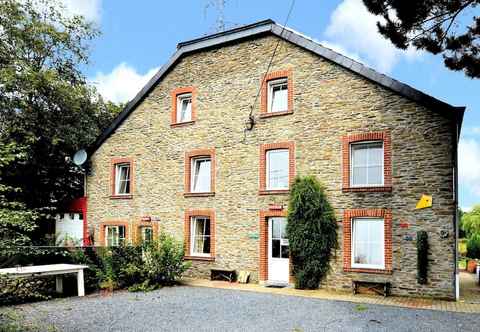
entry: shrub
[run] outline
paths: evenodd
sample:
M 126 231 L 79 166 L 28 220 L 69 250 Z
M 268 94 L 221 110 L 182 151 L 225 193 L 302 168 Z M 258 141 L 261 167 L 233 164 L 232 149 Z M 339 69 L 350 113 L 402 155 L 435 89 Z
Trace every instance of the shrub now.
M 51 298 L 51 294 L 53 291 L 53 278 L 11 278 L 4 275 L 0 275 L 0 303 L 3 305 L 15 304 L 33 301 L 47 300 Z
M 475 259 L 476 258 L 480 258 L 480 234 L 475 234 L 471 235 L 467 242 L 467 257 Z
M 289 240 L 289 246 L 292 265 L 295 278 L 295 287 L 302 289 L 313 289 L 317 288 L 329 270 L 332 250 L 337 248 L 337 227 L 333 209 L 329 203 L 322 187 L 315 177 L 308 176 L 303 178 L 296 177 L 290 193 L 288 215 L 287 232 Z
M 428 235 L 426 231 L 418 231 L 417 234 L 417 244 L 416 242 L 417 248 L 417 282 L 420 284 L 427 284 L 428 259 L 428 252 L 429 248 L 428 241 Z

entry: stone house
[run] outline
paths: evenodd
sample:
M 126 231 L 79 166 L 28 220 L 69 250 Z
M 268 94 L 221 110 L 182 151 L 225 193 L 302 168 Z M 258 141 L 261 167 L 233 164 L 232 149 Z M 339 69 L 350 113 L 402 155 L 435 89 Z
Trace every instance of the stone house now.
M 181 43 L 172 57 L 126 107 L 90 149 L 91 171 L 87 178 L 88 224 L 97 245 L 116 245 L 122 241 L 149 239 L 161 232 L 169 233 L 185 241 L 186 257 L 192 264 L 189 274 L 196 277 L 208 277 L 212 267 L 251 271 L 252 282 L 289 282 L 288 240 L 285 231 L 289 188 L 295 176 L 314 175 L 322 182 L 337 216 L 339 245 L 324 287 L 350 290 L 352 280 L 390 281 L 392 294 L 455 298 L 456 272 L 457 144 L 465 107 L 454 107 L 375 71 L 321 45 L 305 36 L 268 20 Z M 429 232 L 430 261 L 428 283 L 422 286 L 416 282 L 416 233 L 419 229 Z M 432 195 L 433 201 L 431 208 L 416 209 L 416 203 L 423 194 Z

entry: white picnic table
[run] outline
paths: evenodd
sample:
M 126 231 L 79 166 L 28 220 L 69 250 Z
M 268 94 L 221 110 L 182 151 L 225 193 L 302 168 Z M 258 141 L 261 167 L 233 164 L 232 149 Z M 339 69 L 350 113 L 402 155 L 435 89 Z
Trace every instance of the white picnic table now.
M 73 273 L 77 274 L 77 284 L 78 296 L 85 296 L 84 285 L 84 275 L 83 270 L 89 267 L 85 265 L 65 264 L 51 264 L 49 265 L 44 265 L 28 266 L 9 268 L 0 269 L 0 274 L 5 274 L 11 277 L 31 277 L 52 275 L 56 275 L 56 291 L 62 294 L 63 290 L 63 274 L 68 274 Z

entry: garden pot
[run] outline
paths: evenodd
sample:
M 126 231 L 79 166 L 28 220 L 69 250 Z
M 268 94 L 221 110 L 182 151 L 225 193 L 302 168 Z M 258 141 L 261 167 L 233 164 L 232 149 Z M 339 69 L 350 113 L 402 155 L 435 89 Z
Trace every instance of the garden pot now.
M 475 260 L 471 259 L 472 260 L 468 260 L 467 267 L 467 271 L 470 273 L 474 273 L 476 272 L 477 262 Z

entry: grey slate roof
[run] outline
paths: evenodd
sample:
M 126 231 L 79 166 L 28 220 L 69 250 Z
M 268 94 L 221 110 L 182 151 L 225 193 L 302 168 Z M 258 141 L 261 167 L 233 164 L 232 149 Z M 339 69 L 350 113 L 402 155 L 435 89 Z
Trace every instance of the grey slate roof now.
M 238 42 L 243 39 L 252 38 L 264 35 L 272 34 L 303 48 L 368 79 L 405 97 L 429 108 L 436 112 L 449 116 L 456 120 L 460 129 L 465 107 L 456 107 L 435 98 L 407 85 L 374 70 L 354 60 L 323 46 L 314 40 L 288 28 L 280 25 L 271 20 L 264 20 L 256 23 L 236 28 L 226 31 L 179 43 L 176 51 L 173 55 L 126 106 L 114 120 L 110 126 L 103 132 L 88 150 L 90 155 L 99 148 L 106 139 L 114 132 L 136 107 L 161 80 L 182 56 L 198 51 L 220 46 L 225 44 Z

